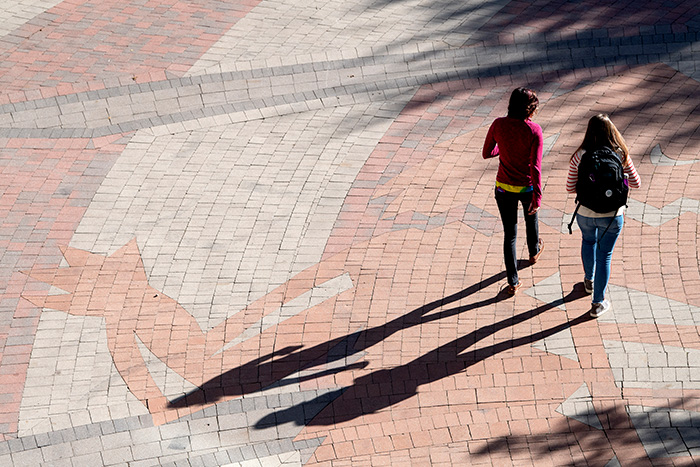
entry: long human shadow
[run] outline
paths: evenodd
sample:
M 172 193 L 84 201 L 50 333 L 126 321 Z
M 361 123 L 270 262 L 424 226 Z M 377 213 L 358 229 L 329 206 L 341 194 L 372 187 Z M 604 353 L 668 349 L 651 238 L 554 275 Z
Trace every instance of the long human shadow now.
M 305 349 L 301 346 L 291 346 L 266 355 L 238 367 L 231 369 L 208 381 L 192 391 L 169 402 L 167 407 L 178 408 L 214 403 L 224 398 L 230 398 L 256 392 L 308 367 L 313 367 L 322 357 L 324 363 L 332 363 L 355 355 L 371 347 L 399 331 L 468 311 L 491 305 L 508 297 L 503 290 L 493 297 L 426 316 L 430 312 L 444 306 L 461 300 L 504 279 L 505 271 L 487 278 L 456 293 L 421 306 L 406 314 L 373 328 L 358 331 Z M 520 262 L 518 268 L 526 267 L 524 262 Z
M 455 375 L 484 360 L 505 351 L 536 342 L 591 319 L 588 312 L 576 318 L 530 335 L 503 341 L 484 347 L 463 353 L 467 349 L 485 338 L 505 329 L 526 321 L 556 307 L 586 296 L 582 290 L 575 289 L 562 298 L 492 324 L 482 327 L 437 348 L 408 363 L 389 369 L 380 369 L 356 379 L 350 387 L 344 389 L 332 406 L 332 413 L 321 413 L 311 420 L 296 420 L 291 414 L 303 413 L 298 406 L 288 408 L 269 414 L 258 421 L 255 427 L 260 429 L 289 422 L 303 423 L 307 425 L 331 425 L 351 420 L 361 416 L 374 413 L 415 396 L 419 387 Z M 462 307 L 446 310 L 445 314 L 457 314 Z M 298 405 L 314 404 L 315 399 Z M 382 393 L 377 394 L 377 387 Z

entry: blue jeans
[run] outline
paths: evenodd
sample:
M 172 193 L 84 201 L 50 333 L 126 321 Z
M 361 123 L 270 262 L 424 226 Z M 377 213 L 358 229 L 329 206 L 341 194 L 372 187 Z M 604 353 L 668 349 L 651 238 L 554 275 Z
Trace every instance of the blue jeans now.
M 581 255 L 586 279 L 593 280 L 593 290 L 592 303 L 601 303 L 605 297 L 605 291 L 609 282 L 612 253 L 623 226 L 624 221 L 623 214 L 615 217 L 595 218 L 587 217 L 577 214 L 577 222 L 582 233 Z
M 504 241 L 503 248 L 508 284 L 513 285 L 518 284 L 518 272 L 516 256 L 516 246 L 518 213 L 518 204 L 522 204 L 525 222 L 527 243 L 530 256 L 535 256 L 538 252 L 538 245 L 539 237 L 537 212 L 533 215 L 528 215 L 528 211 L 533 197 L 532 192 L 516 193 L 509 192 L 496 189 L 495 196 L 504 229 Z

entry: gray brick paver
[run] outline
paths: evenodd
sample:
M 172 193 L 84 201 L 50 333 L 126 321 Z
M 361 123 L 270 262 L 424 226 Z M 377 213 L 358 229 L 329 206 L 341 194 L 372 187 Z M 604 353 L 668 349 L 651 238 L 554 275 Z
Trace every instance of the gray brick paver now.
M 149 443 L 134 444 L 131 448 L 132 453 L 134 461 L 150 460 L 154 461 L 158 458 L 163 455 L 163 453 L 160 442 L 153 442 Z
M 132 454 L 131 447 L 127 446 L 114 449 L 106 449 L 102 451 L 101 455 L 105 466 L 113 466 L 126 465 L 134 459 Z
M 132 445 L 131 433 L 124 431 L 105 435 L 101 438 L 102 447 L 105 451 L 125 447 Z
M 5 459 L 6 463 L 2 465 L 30 466 L 31 465 L 41 465 L 45 460 L 41 449 L 36 449 L 18 452 L 15 452 L 10 455 L 4 455 L 0 456 L 0 460 Z
M 103 465 L 104 461 L 101 454 L 97 452 L 87 454 L 81 455 L 77 455 L 72 458 L 71 457 L 72 467 L 79 467 L 94 466 Z

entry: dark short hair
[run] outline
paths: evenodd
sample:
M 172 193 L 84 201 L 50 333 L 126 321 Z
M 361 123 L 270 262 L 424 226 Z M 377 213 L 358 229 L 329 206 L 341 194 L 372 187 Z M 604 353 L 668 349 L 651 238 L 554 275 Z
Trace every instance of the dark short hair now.
M 508 116 L 510 117 L 524 120 L 530 118 L 537 108 L 539 103 L 536 93 L 530 89 L 522 87 L 514 89 L 510 97 L 508 108 Z

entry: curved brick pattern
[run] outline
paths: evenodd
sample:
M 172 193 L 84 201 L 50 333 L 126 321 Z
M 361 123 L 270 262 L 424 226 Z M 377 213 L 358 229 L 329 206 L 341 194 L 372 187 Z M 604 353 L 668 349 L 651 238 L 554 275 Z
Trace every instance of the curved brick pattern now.
M 15 30 L 24 25 L 35 17 L 50 9 L 60 3 L 61 0 L 19 0 L 14 2 L 5 4 L 0 7 L 0 37 L 10 34 Z
M 215 44 L 193 67 L 188 75 L 240 70 L 263 63 L 268 67 L 279 65 L 293 65 L 349 58 L 375 58 L 396 53 L 415 53 L 421 51 L 443 50 L 460 46 L 498 10 L 508 4 L 508 0 L 499 0 L 480 5 L 475 3 L 469 5 L 443 0 L 436 1 L 420 0 L 400 3 L 383 1 L 367 9 L 353 2 L 333 0 L 321 3 L 302 3 L 291 0 L 282 0 L 263 5 L 253 10 Z
M 166 72 L 179 76 L 189 69 L 198 57 L 241 17 L 258 3 L 256 0 L 235 2 L 211 1 L 180 2 L 164 0 L 146 3 L 138 1 L 128 2 L 103 1 L 99 2 L 62 2 L 42 13 L 6 36 L 0 49 L 0 81 L 5 91 L 47 93 L 42 88 L 55 88 L 61 93 L 61 86 L 89 88 L 86 83 L 105 80 L 118 82 L 149 80 L 149 75 L 164 77 Z
M 23 0 L 1 8 L 0 125 L 0 261 L 4 278 L 0 300 L 0 465 L 608 465 L 691 465 L 698 462 L 698 393 L 700 277 L 697 218 L 700 211 L 699 8 L 695 2 L 438 1 L 384 2 L 222 2 L 218 0 L 84 3 Z M 563 188 L 569 157 L 581 139 L 589 115 L 608 112 L 625 136 L 644 185 L 631 194 L 623 235 L 615 250 L 609 295 L 614 310 L 597 320 L 588 318 L 589 297 L 582 292 L 579 233 L 564 234 L 574 204 Z M 544 196 L 540 230 L 547 246 L 540 262 L 522 269 L 523 292 L 512 298 L 503 293 L 502 231 L 492 192 L 497 163 L 479 157 L 488 124 L 505 113 L 510 89 L 523 84 L 536 88 L 542 104 L 536 118 L 545 131 Z
M 608 31 L 603 38 L 590 42 L 574 39 L 545 43 L 546 53 L 540 53 L 541 45 L 529 43 L 480 49 L 469 48 L 442 50 L 427 46 L 428 51 L 419 51 L 409 46 L 401 46 L 402 52 L 367 57 L 354 52 L 350 58 L 330 60 L 322 53 L 320 62 L 284 65 L 272 59 L 244 63 L 233 61 L 241 69 L 185 78 L 116 86 L 109 82 L 102 82 L 103 89 L 40 99 L 25 100 L 0 106 L 0 135 L 11 137 L 95 137 L 170 124 L 175 130 L 199 128 L 214 119 L 219 123 L 298 112 L 306 109 L 385 99 L 390 95 L 426 84 L 475 76 L 482 77 L 505 73 L 514 68 L 536 75 L 541 74 L 544 81 L 561 80 L 558 70 L 600 67 L 624 67 L 663 60 L 693 76 L 699 71 L 691 60 L 694 55 L 685 44 L 697 42 L 698 32 L 670 34 L 649 33 L 638 36 L 643 45 L 627 46 L 625 37 L 608 37 Z

